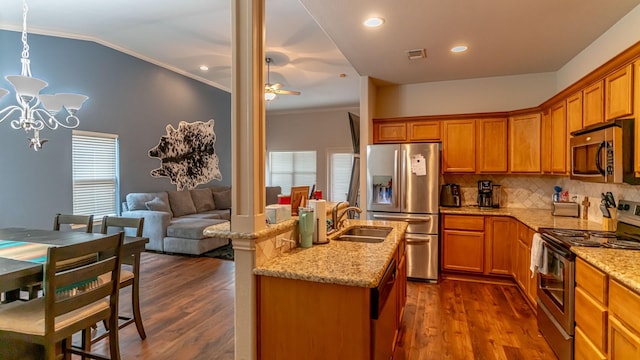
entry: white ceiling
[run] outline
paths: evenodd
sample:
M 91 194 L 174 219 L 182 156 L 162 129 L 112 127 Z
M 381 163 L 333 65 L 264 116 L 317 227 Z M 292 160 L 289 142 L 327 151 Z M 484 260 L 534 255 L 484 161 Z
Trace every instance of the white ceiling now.
M 267 56 L 272 57 L 271 82 L 283 83 L 283 88 L 302 91 L 300 96 L 281 96 L 267 106 L 268 112 L 308 108 L 352 106 L 359 103 L 359 75 L 367 75 L 386 83 L 398 84 L 556 71 L 638 4 L 639 0 L 431 0 L 266 0 L 266 36 Z M 231 90 L 231 0 L 29 0 L 28 29 L 33 32 L 93 40 L 151 61 L 226 90 Z M 18 30 L 21 22 L 22 0 L 1 0 L 0 28 Z M 377 29 L 365 29 L 360 23 L 371 14 L 386 18 L 385 26 Z M 403 51 L 417 48 L 427 48 L 427 59 L 409 61 Z M 469 45 L 469 52 L 462 54 L 452 54 L 447 49 L 456 44 Z M 204 63 L 210 68 L 206 73 L 198 69 Z

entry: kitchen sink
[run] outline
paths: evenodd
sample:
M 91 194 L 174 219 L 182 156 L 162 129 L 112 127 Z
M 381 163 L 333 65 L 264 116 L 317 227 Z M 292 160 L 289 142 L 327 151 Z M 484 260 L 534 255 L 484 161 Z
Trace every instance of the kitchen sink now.
M 360 226 L 355 226 L 349 228 L 341 234 L 334 238 L 334 240 L 343 241 L 359 242 L 370 243 L 379 243 L 384 241 L 387 235 L 391 232 L 392 228 L 390 227 L 382 227 Z

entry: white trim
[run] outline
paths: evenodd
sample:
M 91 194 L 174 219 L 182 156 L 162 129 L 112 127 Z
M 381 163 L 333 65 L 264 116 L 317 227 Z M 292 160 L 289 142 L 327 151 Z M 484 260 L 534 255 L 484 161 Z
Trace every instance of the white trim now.
M 104 133 L 100 132 L 96 132 L 80 130 L 72 130 L 72 135 L 83 136 L 97 137 L 106 138 L 118 139 L 119 135 L 118 134 Z
M 326 167 L 327 171 L 326 172 L 327 176 L 326 181 L 326 194 L 323 194 L 323 198 L 329 200 L 333 198 L 332 189 L 332 173 L 333 175 L 332 166 L 332 154 L 352 154 L 353 158 L 355 155 L 353 152 L 353 148 L 349 147 L 330 147 L 332 148 L 327 148 L 326 153 Z
M 358 115 L 359 111 L 359 104 L 355 104 L 352 106 L 347 105 L 345 106 L 331 107 L 297 108 L 299 109 L 281 110 L 267 111 L 267 115 L 286 115 L 290 114 L 311 113 L 309 112 L 317 113 L 328 112 L 343 111 L 347 111 L 352 112 Z

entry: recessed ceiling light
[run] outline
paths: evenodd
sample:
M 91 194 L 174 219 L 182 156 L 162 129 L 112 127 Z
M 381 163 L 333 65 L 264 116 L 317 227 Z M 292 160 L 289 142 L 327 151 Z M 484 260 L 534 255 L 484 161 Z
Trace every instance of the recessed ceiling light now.
M 459 45 L 459 46 L 452 47 L 450 51 L 456 53 L 465 52 L 468 48 L 467 46 L 463 45 Z
M 209 67 L 205 65 L 201 65 L 200 68 L 200 70 L 204 71 L 208 71 L 209 69 Z
M 373 17 L 366 20 L 365 20 L 363 24 L 368 27 L 378 27 L 382 25 L 385 21 L 383 18 L 377 17 Z

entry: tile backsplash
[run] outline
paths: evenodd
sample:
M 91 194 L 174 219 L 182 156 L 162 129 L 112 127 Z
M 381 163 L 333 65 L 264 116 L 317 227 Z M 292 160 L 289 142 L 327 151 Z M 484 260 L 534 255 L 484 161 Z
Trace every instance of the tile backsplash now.
M 477 205 L 477 181 L 482 180 L 491 180 L 494 184 L 501 185 L 501 207 L 526 208 L 551 209 L 553 191 L 554 186 L 559 186 L 568 191 L 570 200 L 576 195 L 576 201 L 580 204 L 586 195 L 589 199 L 588 219 L 597 222 L 602 222 L 602 215 L 599 209 L 601 192 L 611 191 L 617 201 L 620 199 L 636 201 L 640 201 L 640 185 L 588 183 L 569 179 L 569 177 L 542 175 L 492 175 L 462 174 L 445 174 L 441 180 L 441 184 L 450 183 L 460 184 L 463 205 Z

